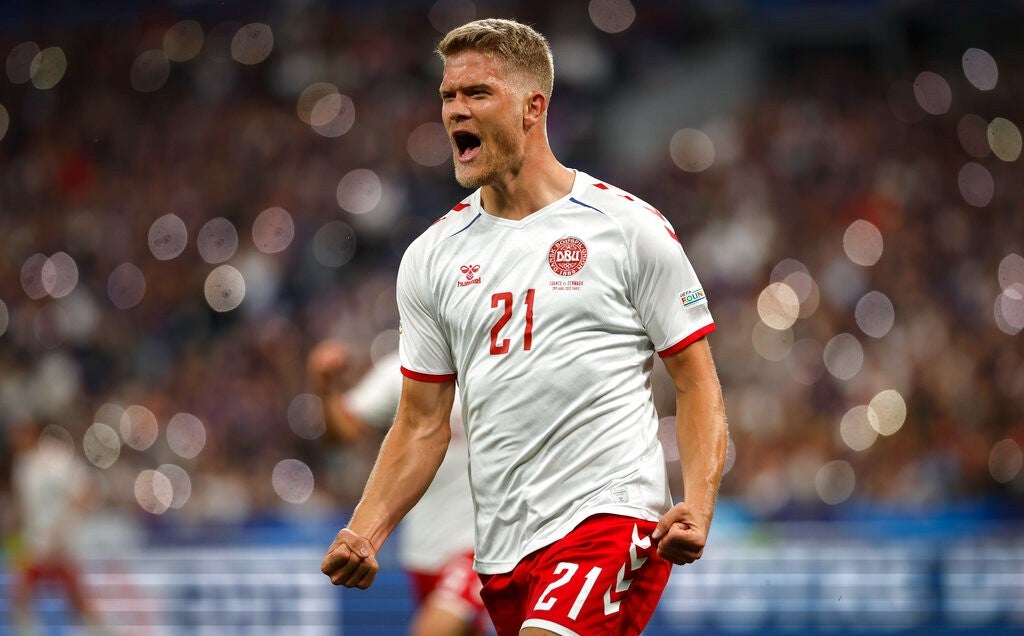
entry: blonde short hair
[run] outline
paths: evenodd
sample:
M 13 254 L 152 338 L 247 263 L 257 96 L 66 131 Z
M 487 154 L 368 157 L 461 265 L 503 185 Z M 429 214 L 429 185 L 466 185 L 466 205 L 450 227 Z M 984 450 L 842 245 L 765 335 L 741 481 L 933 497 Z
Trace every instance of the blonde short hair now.
M 449 31 L 438 44 L 436 52 L 443 60 L 452 55 L 467 51 L 476 51 L 492 55 L 511 72 L 521 72 L 538 81 L 538 88 L 549 100 L 552 92 L 554 76 L 553 58 L 547 38 L 531 27 L 515 21 L 503 19 L 483 19 L 464 24 Z

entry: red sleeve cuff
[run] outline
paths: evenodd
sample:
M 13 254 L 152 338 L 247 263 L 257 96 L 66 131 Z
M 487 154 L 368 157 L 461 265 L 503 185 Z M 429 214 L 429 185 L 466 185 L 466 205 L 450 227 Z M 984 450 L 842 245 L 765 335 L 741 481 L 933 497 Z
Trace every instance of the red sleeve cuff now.
M 437 383 L 454 381 L 458 378 L 456 374 L 445 374 L 439 375 L 422 373 L 410 370 L 402 366 L 401 369 L 401 373 L 405 376 L 418 381 Z
M 664 358 L 679 352 L 708 334 L 716 330 L 716 324 L 712 323 L 701 328 L 677 343 L 657 353 L 660 357 Z

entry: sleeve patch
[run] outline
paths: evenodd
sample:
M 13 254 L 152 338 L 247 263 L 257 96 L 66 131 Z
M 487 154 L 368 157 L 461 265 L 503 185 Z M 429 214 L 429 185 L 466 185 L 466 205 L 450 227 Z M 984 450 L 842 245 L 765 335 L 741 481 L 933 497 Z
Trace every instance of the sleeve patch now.
M 706 303 L 707 299 L 704 291 L 702 287 L 699 287 L 680 293 L 680 300 L 684 308 L 689 308 L 702 303 Z

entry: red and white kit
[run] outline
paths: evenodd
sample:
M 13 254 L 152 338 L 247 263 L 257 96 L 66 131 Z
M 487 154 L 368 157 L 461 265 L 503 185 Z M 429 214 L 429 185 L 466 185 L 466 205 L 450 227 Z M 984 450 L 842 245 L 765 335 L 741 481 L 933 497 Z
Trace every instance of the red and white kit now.
M 470 474 L 476 508 L 476 570 L 484 575 L 510 572 L 528 554 L 557 542 L 587 518 L 604 513 L 655 522 L 671 505 L 650 385 L 652 354 L 671 355 L 715 329 L 704 292 L 670 224 L 656 209 L 624 192 L 578 171 L 570 194 L 518 221 L 497 218 L 482 210 L 479 189 L 419 237 L 405 253 L 398 275 L 398 302 L 402 320 L 401 357 L 403 374 L 424 381 L 458 380 L 470 452 Z

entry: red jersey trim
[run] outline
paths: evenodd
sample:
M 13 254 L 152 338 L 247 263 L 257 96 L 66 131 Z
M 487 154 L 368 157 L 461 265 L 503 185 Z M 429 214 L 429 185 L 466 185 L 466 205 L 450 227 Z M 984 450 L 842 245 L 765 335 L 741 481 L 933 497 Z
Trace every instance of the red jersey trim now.
M 437 383 L 454 381 L 458 378 L 456 374 L 443 374 L 439 375 L 422 373 L 410 370 L 402 366 L 401 371 L 402 375 L 418 381 Z
M 679 352 L 708 334 L 716 330 L 715 324 L 711 323 L 688 336 L 679 342 L 657 353 L 660 357 L 664 358 Z

